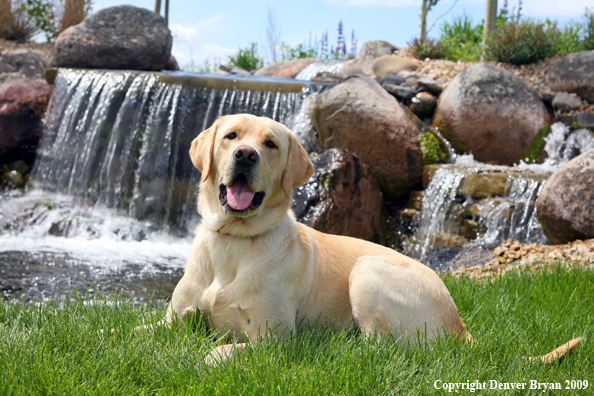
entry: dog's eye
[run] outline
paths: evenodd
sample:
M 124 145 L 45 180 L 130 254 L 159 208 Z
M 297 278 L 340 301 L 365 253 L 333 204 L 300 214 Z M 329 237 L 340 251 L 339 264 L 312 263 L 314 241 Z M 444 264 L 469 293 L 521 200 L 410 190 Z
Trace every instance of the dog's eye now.
M 231 133 L 224 137 L 227 139 L 232 140 L 236 138 L 237 138 L 237 134 L 234 132 Z
M 269 140 L 265 142 L 266 146 L 272 149 L 274 149 L 278 148 L 274 142 L 270 140 Z

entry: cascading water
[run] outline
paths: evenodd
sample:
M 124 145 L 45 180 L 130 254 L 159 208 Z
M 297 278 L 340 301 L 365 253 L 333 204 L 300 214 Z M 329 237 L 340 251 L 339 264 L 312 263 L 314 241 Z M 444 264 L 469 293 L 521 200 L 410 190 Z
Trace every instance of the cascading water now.
M 471 155 L 452 155 L 454 163 L 441 166 L 433 174 L 431 180 L 423 194 L 421 211 L 415 222 L 416 231 L 414 235 L 406 240 L 403 245 L 405 253 L 418 260 L 425 260 L 433 249 L 445 247 L 466 248 L 473 246 L 491 247 L 510 238 L 526 243 L 548 243 L 547 237 L 543 234 L 537 219 L 536 201 L 549 175 L 577 155 L 594 148 L 594 134 L 587 129 L 573 130 L 561 123 L 556 123 L 551 126 L 551 132 L 545 139 L 545 151 L 548 157 L 542 165 L 520 163 L 517 167 L 505 167 L 482 164 L 474 161 Z M 484 191 L 477 191 L 473 184 L 481 185 L 481 178 Z M 497 183 L 501 183 L 500 188 L 493 188 Z
M 197 185 L 201 174 L 193 167 L 188 154 L 192 140 L 222 115 L 244 113 L 270 117 L 292 128 L 295 124 L 302 143 L 308 145 L 307 117 L 299 112 L 302 102 L 315 87 L 276 79 L 244 80 L 219 76 L 118 71 L 61 69 L 55 79 L 52 99 L 46 115 L 44 133 L 26 193 L 3 197 L 0 203 L 0 269 L 15 268 L 25 261 L 32 272 L 24 271 L 18 280 L 2 277 L 0 288 L 6 296 L 53 297 L 64 290 L 56 285 L 64 278 L 49 270 L 54 262 L 54 270 L 66 273 L 88 272 L 103 277 L 97 288 L 114 288 L 133 298 L 145 277 L 147 282 L 178 276 L 189 250 L 192 228 L 200 221 L 196 209 Z M 92 279 L 82 277 L 79 283 L 72 274 L 71 285 L 87 291 Z M 131 279 L 125 287 L 120 280 Z M 105 286 L 113 282 L 118 286 Z
M 295 78 L 298 80 L 310 80 L 314 77 L 319 73 L 325 72 L 334 74 L 338 74 L 345 62 L 346 61 L 332 60 L 330 61 L 324 61 L 316 62 L 308 66 L 301 71 Z

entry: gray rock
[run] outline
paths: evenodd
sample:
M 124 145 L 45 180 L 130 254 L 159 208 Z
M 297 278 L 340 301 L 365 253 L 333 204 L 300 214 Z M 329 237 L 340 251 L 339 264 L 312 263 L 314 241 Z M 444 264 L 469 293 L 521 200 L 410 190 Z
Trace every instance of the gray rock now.
M 355 59 L 350 60 L 345 63 L 340 71 L 340 74 L 353 75 L 360 73 L 358 72 L 368 75 L 372 75 L 373 73 L 372 67 L 374 60 L 384 55 L 390 55 L 399 50 L 400 48 L 386 41 L 379 40 L 365 42 Z
M 357 156 L 343 149 L 333 148 L 313 158 L 315 172 L 307 183 L 293 190 L 293 203 L 292 208 L 298 221 L 323 232 L 340 235 L 345 235 L 372 241 L 381 244 L 385 243 L 385 235 L 387 214 L 380 189 L 367 166 L 359 160 Z
M 51 88 L 43 79 L 31 79 L 17 73 L 9 73 L 0 78 L 0 163 L 8 163 L 22 159 L 31 163 L 35 155 L 36 148 L 42 132 L 42 119 L 51 95 Z
M 426 89 L 431 93 L 437 96 L 439 96 L 443 90 L 443 88 L 444 82 L 442 81 L 435 80 L 428 77 L 422 77 L 417 79 L 417 83 L 419 87 L 422 87 Z
M 548 67 L 546 74 L 545 81 L 554 91 L 560 91 L 574 93 L 590 103 L 594 103 L 594 51 L 586 51 L 570 54 L 558 60 Z
M 44 78 L 45 69 L 47 68 L 47 63 L 42 55 L 35 51 L 21 49 L 8 53 L 0 54 L 0 73 L 19 73 L 30 78 Z
M 387 84 L 400 85 L 405 82 L 405 78 L 398 74 L 391 73 L 382 79 L 381 80 L 380 82 L 382 85 Z
M 390 84 L 382 84 L 385 90 L 400 100 L 404 100 L 411 99 L 416 93 L 410 88 L 405 86 Z
M 543 230 L 552 243 L 559 244 L 570 242 L 579 239 L 585 239 L 594 238 L 594 186 L 594 150 L 590 150 L 573 159 L 563 166 L 548 179 L 537 201 L 537 216 Z
M 60 34 L 56 41 L 55 50 L 50 66 L 59 67 L 149 70 L 163 70 L 169 61 L 172 42 L 172 36 L 162 17 L 148 10 L 128 5 L 102 9 L 84 19 L 82 23 L 70 27 Z
M 552 104 L 558 112 L 563 112 L 575 110 L 579 108 L 582 104 L 582 101 L 578 98 L 574 96 L 568 94 L 564 92 L 559 92 L 555 94 L 553 99 Z
M 363 162 L 369 166 L 383 193 L 390 198 L 397 198 L 409 193 L 413 186 L 421 181 L 424 162 L 419 137 L 421 131 L 430 129 L 382 88 L 380 84 L 373 79 L 363 76 L 356 76 L 346 79 L 341 83 L 324 90 L 312 102 L 312 118 L 322 149 L 328 149 L 335 147 L 346 149 L 357 155 Z
M 220 64 L 219 69 L 230 74 L 232 74 L 242 76 L 250 76 L 251 74 L 246 70 L 237 66 L 235 66 L 228 64 Z
M 542 101 L 524 82 L 507 71 L 489 64 L 477 63 L 462 70 L 442 93 L 433 120 L 433 126 L 439 128 L 444 136 L 450 141 L 458 152 L 472 153 L 478 161 L 504 164 L 514 164 L 530 155 L 538 157 L 538 153 L 532 153 L 539 142 L 536 138 L 543 133 L 550 123 L 550 117 Z

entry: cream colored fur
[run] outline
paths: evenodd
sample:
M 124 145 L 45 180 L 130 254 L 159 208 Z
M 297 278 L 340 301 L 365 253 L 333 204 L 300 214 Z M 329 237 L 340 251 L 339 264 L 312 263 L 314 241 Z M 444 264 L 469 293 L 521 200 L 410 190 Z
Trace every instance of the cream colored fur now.
M 272 329 L 273 334 L 286 334 L 302 323 L 337 322 L 344 327 L 357 325 L 367 334 L 377 331 L 390 332 L 402 339 L 407 336 L 413 341 L 421 331 L 430 341 L 445 331 L 470 339 L 458 314 L 457 309 L 446 287 L 438 275 L 428 267 L 388 248 L 354 238 L 324 234 L 296 222 L 290 209 L 292 189 L 306 182 L 313 172 L 313 165 L 293 134 L 284 126 L 269 119 L 246 115 L 221 117 L 210 129 L 203 132 L 194 140 L 190 153 L 193 163 L 202 172 L 201 189 L 198 206 L 202 221 L 195 231 L 195 237 L 183 276 L 174 291 L 166 321 L 171 322 L 193 312 L 201 313 L 205 321 L 215 328 L 227 331 L 240 342 L 253 341 L 267 329 Z M 265 195 L 262 205 L 242 216 L 228 214 L 219 201 L 219 186 L 232 184 L 230 172 L 233 152 L 240 144 L 254 148 L 260 157 L 251 187 L 254 192 L 263 191 Z M 245 348 L 244 343 L 236 347 L 230 344 L 217 348 L 206 360 L 213 364 L 224 361 Z M 265 143 L 270 140 L 278 147 L 272 150 Z M 236 139 L 225 138 L 234 132 Z

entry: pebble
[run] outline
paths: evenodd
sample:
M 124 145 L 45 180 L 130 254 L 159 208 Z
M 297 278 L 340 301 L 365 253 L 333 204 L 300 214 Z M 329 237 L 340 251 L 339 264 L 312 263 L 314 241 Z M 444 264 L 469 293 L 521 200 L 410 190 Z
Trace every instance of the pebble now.
M 561 265 L 570 267 L 575 266 L 594 266 L 594 239 L 584 240 L 577 240 L 568 244 L 560 245 L 525 244 L 509 239 L 493 250 L 494 258 L 485 264 L 468 267 L 462 266 L 453 272 L 454 276 L 480 279 L 490 277 L 497 278 L 513 270 L 531 270 L 551 265 L 555 261 L 561 260 Z

